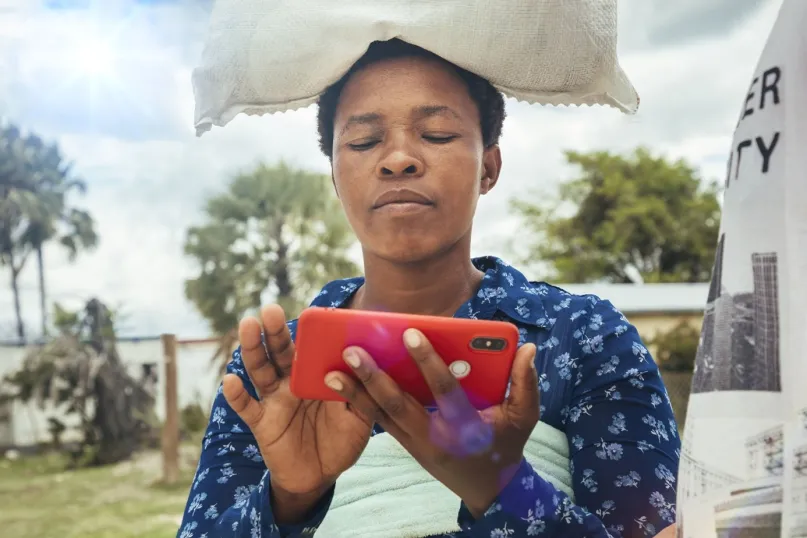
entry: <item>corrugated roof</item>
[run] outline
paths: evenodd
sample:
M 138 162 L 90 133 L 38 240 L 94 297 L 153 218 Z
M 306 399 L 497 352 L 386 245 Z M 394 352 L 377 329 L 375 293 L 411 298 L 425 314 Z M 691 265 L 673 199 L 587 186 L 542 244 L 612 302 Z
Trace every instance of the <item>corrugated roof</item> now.
M 708 294 L 709 283 L 674 283 L 652 284 L 619 284 L 603 283 L 601 284 L 558 284 L 557 286 L 573 294 L 592 294 L 604 299 L 610 300 L 622 313 L 695 313 L 704 311 Z

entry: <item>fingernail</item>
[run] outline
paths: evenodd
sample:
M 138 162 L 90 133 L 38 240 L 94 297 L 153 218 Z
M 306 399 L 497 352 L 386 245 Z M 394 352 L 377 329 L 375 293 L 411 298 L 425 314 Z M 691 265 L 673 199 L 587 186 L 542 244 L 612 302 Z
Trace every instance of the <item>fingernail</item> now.
M 333 390 L 338 392 L 343 391 L 344 387 L 342 383 L 339 379 L 334 376 L 328 376 L 325 380 L 326 385 Z
M 353 349 L 345 350 L 343 358 L 347 364 L 353 368 L 358 368 L 361 364 L 361 360 L 357 353 Z
M 414 329 L 407 329 L 403 335 L 404 342 L 407 346 L 411 348 L 415 348 L 419 347 L 421 343 L 421 339 L 420 335 L 418 331 Z

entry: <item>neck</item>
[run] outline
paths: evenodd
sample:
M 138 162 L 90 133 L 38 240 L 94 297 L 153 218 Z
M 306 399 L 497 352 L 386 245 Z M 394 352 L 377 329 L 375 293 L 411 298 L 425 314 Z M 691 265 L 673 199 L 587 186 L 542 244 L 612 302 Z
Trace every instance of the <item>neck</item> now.
M 431 259 L 407 264 L 394 263 L 364 252 L 365 283 L 357 293 L 352 308 L 366 310 L 378 310 L 400 313 L 445 316 L 452 316 L 477 290 L 481 283 L 484 274 L 473 266 L 470 256 L 470 245 L 466 248 L 457 248 Z

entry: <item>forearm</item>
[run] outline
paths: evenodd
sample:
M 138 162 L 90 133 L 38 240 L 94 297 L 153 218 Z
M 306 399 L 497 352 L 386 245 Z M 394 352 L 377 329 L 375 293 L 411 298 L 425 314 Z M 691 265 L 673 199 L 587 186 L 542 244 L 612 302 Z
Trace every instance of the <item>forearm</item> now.
M 177 537 L 182 538 L 293 538 L 299 536 L 311 536 L 328 511 L 333 494 L 333 487 L 307 495 L 290 495 L 283 491 L 272 487 L 271 478 L 254 437 L 247 426 L 229 405 L 220 389 L 213 404 L 210 421 L 202 446 L 200 460 Z M 244 370 L 239 351 L 235 351 L 227 372 L 240 376 L 248 391 L 254 391 Z
M 605 525 L 597 516 L 574 504 L 570 498 L 536 473 L 527 461 L 523 461 L 516 474 L 481 518 L 474 518 L 469 509 L 464 506 L 460 509 L 459 522 L 462 529 L 474 538 L 486 538 L 490 536 L 539 536 L 571 538 L 621 538 L 618 533 L 606 529 Z
M 306 494 L 297 494 L 288 492 L 270 482 L 269 500 L 276 524 L 282 528 L 302 525 L 306 527 L 318 526 L 322 519 L 317 517 L 321 511 L 323 516 L 327 513 L 334 490 L 333 484 L 317 491 Z
M 294 538 L 313 535 L 327 513 L 333 494 L 333 488 L 326 490 L 319 495 L 292 495 L 272 488 L 270 476 L 267 471 L 258 486 L 253 488 L 248 497 L 228 508 L 216 522 L 216 536 L 238 538 Z

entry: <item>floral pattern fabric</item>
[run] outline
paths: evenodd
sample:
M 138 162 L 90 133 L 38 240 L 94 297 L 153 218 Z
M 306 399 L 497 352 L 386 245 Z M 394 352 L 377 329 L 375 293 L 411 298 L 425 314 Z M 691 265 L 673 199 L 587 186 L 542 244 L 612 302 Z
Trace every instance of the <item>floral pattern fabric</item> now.
M 519 327 L 520 343 L 533 342 L 537 347 L 536 363 L 541 393 L 541 420 L 566 433 L 570 447 L 570 460 L 575 502 L 538 475 L 526 461 L 482 518 L 475 520 L 464 506 L 458 506 L 458 532 L 445 537 L 490 538 L 544 537 L 551 538 L 626 538 L 652 536 L 674 522 L 680 439 L 670 403 L 656 364 L 634 328 L 610 302 L 591 295 L 573 295 L 549 284 L 529 282 L 521 273 L 498 258 L 486 257 L 474 259 L 475 266 L 486 273 L 478 293 L 459 309 L 455 317 L 504 320 Z M 312 510 L 308 521 L 300 525 L 279 527 L 274 520 L 269 500 L 270 479 L 251 432 L 227 404 L 219 388 L 204 439 L 201 457 L 177 538 L 287 538 L 313 536 L 326 515 L 334 489 Z M 313 302 L 311 306 L 343 307 L 364 281 L 360 277 L 328 283 Z M 251 394 L 255 397 L 237 349 L 227 371 L 240 376 Z M 295 335 L 296 321 L 290 321 L 291 334 Z

